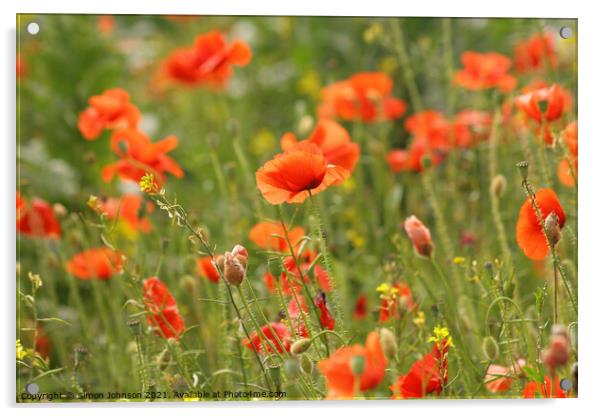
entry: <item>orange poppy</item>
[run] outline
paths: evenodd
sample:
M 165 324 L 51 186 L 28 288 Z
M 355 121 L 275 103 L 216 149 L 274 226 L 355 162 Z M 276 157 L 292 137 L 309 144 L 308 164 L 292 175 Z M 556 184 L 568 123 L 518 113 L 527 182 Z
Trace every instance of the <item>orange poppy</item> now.
M 496 88 L 505 93 L 512 91 L 515 87 L 517 82 L 515 78 L 508 73 L 513 61 L 501 54 L 493 52 L 487 53 L 480 53 L 472 51 L 467 51 L 462 54 L 461 60 L 464 68 L 459 71 L 455 74 L 454 81 L 456 84 L 470 90 L 479 90 L 491 88 Z
M 101 247 L 99 248 L 93 248 L 79 253 L 73 256 L 67 263 L 67 271 L 76 277 L 83 280 L 98 279 L 104 280 L 109 279 L 113 275 L 122 271 L 124 259 L 122 253 L 111 249 L 107 247 Z
M 368 334 L 365 346 L 357 344 L 336 350 L 331 356 L 326 359 L 321 360 L 318 364 L 318 368 L 326 378 L 328 393 L 327 398 L 332 399 L 346 399 L 353 398 L 357 392 L 355 391 L 356 385 L 362 393 L 377 386 L 384 380 L 387 361 L 382 349 L 380 339 L 378 333 L 374 331 Z M 364 367 L 362 373 L 358 375 L 354 375 L 352 368 L 352 360 L 356 357 L 360 357 L 364 359 Z
M 200 275 L 206 277 L 210 281 L 214 283 L 219 283 L 220 279 L 220 275 L 214 265 L 211 256 L 205 256 L 197 259 L 197 270 Z
M 453 134 L 452 139 L 453 145 L 462 148 L 467 148 L 478 143 L 479 142 L 488 138 L 492 122 L 491 116 L 489 113 L 475 110 L 464 110 L 456 115 L 453 125 Z
M 413 215 L 405 219 L 403 226 L 417 253 L 425 257 L 430 257 L 432 253 L 433 247 L 430 231 L 418 218 Z
M 519 96 L 515 98 L 515 105 L 521 110 L 530 118 L 541 124 L 543 118 L 550 122 L 560 118 L 564 112 L 568 111 L 572 104 L 572 99 L 570 93 L 562 88 L 557 84 L 533 90 Z M 541 109 L 542 107 L 546 109 L 543 115 Z M 547 104 L 542 106 L 543 103 Z
M 318 109 L 318 113 L 321 118 L 331 118 L 336 117 L 346 120 L 358 120 L 369 122 L 392 120 L 399 118 L 405 112 L 407 105 L 403 100 L 391 96 L 393 86 L 393 82 L 389 76 L 381 72 L 360 72 L 345 80 L 336 82 L 325 87 L 321 90 L 322 102 Z
M 258 223 L 250 230 L 249 239 L 259 246 L 261 248 L 265 250 L 272 250 L 281 252 L 285 252 L 289 251 L 289 246 L 287 241 L 285 238 L 285 231 L 282 224 L 273 222 L 263 221 Z M 298 245 L 305 234 L 305 232 L 302 227 L 293 227 L 287 231 L 291 245 L 294 249 Z
M 425 110 L 414 114 L 406 119 L 404 125 L 407 131 L 414 136 L 415 136 L 427 139 L 430 144 L 436 147 L 444 147 L 448 145 L 449 124 L 444 115 L 440 112 L 432 110 Z
M 290 351 L 291 341 L 291 335 L 287 326 L 279 322 L 274 322 L 260 327 L 262 335 L 260 335 L 256 332 L 250 333 L 250 340 L 246 338 L 243 341 L 243 345 L 248 349 L 263 353 L 271 353 L 275 352 L 274 349 L 281 355 L 284 351 Z
M 486 375 L 484 381 L 485 386 L 490 392 L 495 393 L 499 393 L 504 392 L 510 389 L 512 382 L 512 378 L 508 376 L 510 373 L 509 369 L 503 366 L 493 364 L 488 367 Z
M 557 174 L 560 181 L 564 185 L 570 187 L 575 186 L 575 180 L 577 176 L 578 166 L 578 134 L 577 121 L 573 121 L 562 131 L 561 136 L 562 140 L 564 140 L 569 152 L 569 157 L 562 160 L 559 164 L 557 170 Z M 572 174 L 571 170 L 571 166 L 573 170 Z M 574 172 L 575 177 L 572 177 Z
M 549 248 L 544 231 L 529 198 L 528 197 L 520 209 L 516 229 L 516 239 L 519 246 L 527 257 L 533 260 L 543 260 L 548 253 Z M 565 213 L 555 192 L 551 189 L 541 189 L 535 195 L 536 201 L 541 213 L 543 221 L 553 212 L 558 218 L 560 228 L 562 228 L 566 219 Z
M 321 150 L 314 143 L 302 142 L 294 145 L 287 151 L 278 155 L 273 159 L 265 163 L 256 173 L 257 186 L 264 198 L 271 204 L 280 204 L 284 202 L 293 203 L 301 203 L 308 197 L 309 193 L 316 194 L 323 191 L 332 185 L 339 184 L 349 176 L 349 171 L 339 166 L 331 165 L 327 163 Z
M 523 398 L 566 398 L 567 396 L 560 386 L 560 379 L 557 377 L 554 378 L 554 384 L 552 387 L 552 381 L 548 376 L 544 376 L 544 383 L 540 383 L 536 381 L 531 381 L 526 384 L 523 391 Z
M 150 214 L 154 209 L 154 205 L 150 203 L 143 205 L 143 201 L 142 197 L 136 194 L 126 194 L 119 198 L 108 198 L 99 201 L 99 206 L 102 212 L 106 214 L 109 219 L 114 220 L 118 219 L 122 220 L 127 224 L 131 231 L 147 233 L 151 231 L 152 226 L 148 218 L 139 216 L 143 209 Z
M 320 120 L 311 135 L 304 142 L 308 142 L 316 144 L 321 150 L 327 163 L 342 167 L 351 173 L 353 170 L 359 158 L 360 152 L 360 148 L 358 144 L 352 142 L 347 130 L 336 122 L 329 120 Z M 281 146 L 284 151 L 292 149 L 298 142 L 296 136 L 290 132 L 284 135 L 281 139 Z
M 177 304 L 166 285 L 158 277 L 152 277 L 145 280 L 143 286 L 145 304 L 148 310 L 147 317 L 148 324 L 155 329 L 156 334 L 167 339 L 173 338 L 178 340 L 185 330 L 184 320 L 180 314 Z
M 556 67 L 558 63 L 557 55 L 554 49 L 553 38 L 552 34 L 548 33 L 544 34 L 535 34 L 530 38 L 520 42 L 515 46 L 514 53 L 514 64 L 517 70 L 522 73 L 543 68 L 548 65 L 552 68 Z
M 120 88 L 115 88 L 104 91 L 101 95 L 92 96 L 88 99 L 89 107 L 79 114 L 78 128 L 86 140 L 93 140 L 98 138 L 104 129 L 135 128 L 138 124 L 140 120 L 140 112 L 137 107 L 130 103 L 130 97 L 127 91 Z
M 29 202 L 22 198 L 17 190 L 16 195 L 16 228 L 19 233 L 31 237 L 39 237 L 53 239 L 57 239 L 61 237 L 61 227 L 54 214 L 52 206 L 47 202 L 38 198 L 34 198 Z
M 223 87 L 232 75 L 232 65 L 243 67 L 249 63 L 252 57 L 252 53 L 249 47 L 245 42 L 238 40 L 228 44 L 221 32 L 213 31 L 196 37 L 194 45 L 190 47 L 179 48 L 173 51 L 164 62 L 158 82 L 174 82 L 190 86 L 200 86 L 205 85 L 219 88 Z
M 110 181 L 116 174 L 123 179 L 138 182 L 147 173 L 153 173 L 158 186 L 165 181 L 165 173 L 169 173 L 178 178 L 184 177 L 184 172 L 176 162 L 166 154 L 177 147 L 178 139 L 174 136 L 170 136 L 155 143 L 151 142 L 150 138 L 138 130 L 132 129 L 125 129 L 114 132 L 111 138 L 112 149 L 121 159 L 113 164 L 104 167 L 102 171 L 102 177 L 104 181 Z

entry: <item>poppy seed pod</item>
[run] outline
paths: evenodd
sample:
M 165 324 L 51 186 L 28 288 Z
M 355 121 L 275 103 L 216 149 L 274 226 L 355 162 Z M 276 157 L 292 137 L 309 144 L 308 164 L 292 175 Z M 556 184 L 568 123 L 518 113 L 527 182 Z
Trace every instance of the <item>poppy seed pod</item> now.
M 550 245 L 554 246 L 558 243 L 561 237 L 561 233 L 560 224 L 559 218 L 557 214 L 552 212 L 545 218 L 544 225 L 545 231 L 548 238 Z
M 397 345 L 394 334 L 390 330 L 386 328 L 381 328 L 379 333 L 380 337 L 381 344 L 383 349 L 383 351 L 388 358 L 393 360 L 397 353 Z
M 529 165 L 528 161 L 521 161 L 516 164 L 516 166 L 518 169 L 522 179 L 525 180 L 527 180 L 528 176 L 528 171 Z

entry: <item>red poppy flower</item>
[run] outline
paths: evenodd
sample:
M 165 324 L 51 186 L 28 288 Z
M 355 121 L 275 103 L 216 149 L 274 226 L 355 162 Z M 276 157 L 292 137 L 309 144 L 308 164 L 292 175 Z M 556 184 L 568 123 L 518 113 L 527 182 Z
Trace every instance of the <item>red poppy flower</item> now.
M 109 279 L 113 275 L 122 271 L 122 267 L 124 261 L 122 253 L 111 249 L 107 247 L 102 247 L 98 248 L 93 248 L 79 253 L 73 256 L 67 263 L 67 271 L 76 277 L 83 280 L 98 279 L 104 280 Z
M 510 372 L 508 368 L 498 365 L 493 364 L 488 367 L 486 375 L 484 381 L 485 386 L 490 392 L 495 393 L 499 393 L 504 392 L 510 389 L 512 382 L 512 378 L 508 376 Z
M 89 107 L 80 113 L 78 121 L 78 128 L 86 140 L 91 140 L 98 138 L 104 129 L 135 128 L 140 120 L 140 113 L 136 106 L 130 103 L 130 98 L 128 92 L 119 88 L 115 88 L 104 91 L 101 95 L 92 96 L 88 99 Z
M 301 316 L 301 312 L 307 316 L 309 312 L 309 310 L 304 297 L 299 291 L 295 296 L 292 296 L 287 306 L 289 316 L 292 322 L 295 332 L 298 337 L 307 338 L 309 337 L 309 332 L 305 325 L 304 320 Z
M 405 219 L 403 226 L 417 253 L 425 257 L 430 257 L 432 253 L 433 247 L 430 231 L 418 218 L 413 215 Z
M 539 383 L 535 381 L 531 381 L 526 384 L 523 391 L 523 398 L 565 398 L 567 397 L 565 393 L 560 386 L 560 379 L 557 377 L 555 377 L 553 387 L 551 379 L 547 376 L 544 376 L 544 383 Z
M 368 334 L 365 346 L 357 344 L 350 346 L 341 348 L 337 350 L 329 357 L 320 361 L 318 365 L 319 370 L 325 375 L 328 391 L 328 399 L 347 399 L 352 398 L 356 395 L 355 387 L 359 384 L 359 390 L 363 392 L 371 389 L 379 385 L 385 377 L 385 372 L 387 361 L 382 349 L 380 339 L 377 332 L 374 331 Z M 353 374 L 351 363 L 355 356 L 364 358 L 364 368 L 362 373 L 357 376 Z M 359 383 L 356 383 L 356 377 L 359 377 Z
M 366 294 L 362 293 L 357 297 L 353 312 L 353 318 L 357 320 L 362 320 L 366 318 L 367 314 L 367 306 L 368 298 Z
M 414 136 L 415 136 L 427 139 L 430 145 L 434 147 L 447 147 L 448 145 L 449 124 L 444 115 L 440 112 L 432 110 L 426 110 L 414 114 L 406 119 L 404 125 L 407 131 Z
M 27 73 L 27 67 L 26 63 L 22 57 L 21 54 L 17 53 L 16 58 L 16 78 L 18 79 L 22 79 Z
M 256 224 L 251 230 L 248 238 L 264 250 L 272 250 L 281 252 L 285 252 L 289 251 L 289 245 L 285 238 L 285 231 L 282 224 L 272 222 L 264 221 Z M 295 248 L 304 236 L 305 232 L 302 227 L 294 227 L 286 231 L 292 247 Z
M 370 122 L 399 119 L 406 109 L 406 103 L 402 100 L 391 96 L 393 83 L 389 76 L 380 72 L 360 72 L 346 80 L 336 82 L 323 88 L 321 94 L 323 99 L 318 110 L 320 118 L 329 118 L 338 117 L 345 120 L 358 120 Z
M 16 227 L 18 232 L 29 237 L 39 237 L 53 239 L 57 239 L 61 237 L 61 227 L 54 214 L 52 206 L 42 199 L 34 198 L 29 202 L 21 198 L 20 194 L 17 190 L 16 195 Z
M 112 34 L 115 29 L 115 17 L 112 15 L 100 15 L 97 19 L 97 25 L 99 32 L 105 35 Z
M 179 48 L 172 52 L 163 64 L 162 75 L 167 81 L 175 82 L 190 86 L 201 86 L 205 85 L 219 88 L 223 87 L 232 75 L 232 65 L 243 67 L 250 62 L 252 55 L 250 48 L 245 42 L 238 40 L 228 44 L 223 35 L 216 30 L 196 37 L 193 47 Z
M 516 97 L 514 102 L 516 106 L 526 114 L 530 118 L 541 124 L 543 118 L 550 122 L 560 118 L 564 112 L 568 111 L 572 104 L 572 99 L 569 92 L 563 89 L 557 84 L 531 91 Z M 542 113 L 541 107 L 546 108 L 545 113 Z
M 252 350 L 263 353 L 274 353 L 274 347 L 276 351 L 281 354 L 285 351 L 290 351 L 290 332 L 286 325 L 277 322 L 262 326 L 261 329 L 262 336 L 254 332 L 250 334 L 250 340 L 245 338 L 243 341 L 243 345 L 249 349 Z
M 315 306 L 319 309 L 320 313 L 320 323 L 323 329 L 333 330 L 335 325 L 335 320 L 330 311 L 326 303 L 326 296 L 324 292 L 320 291 L 316 296 L 314 300 Z
M 492 52 L 488 53 L 479 53 L 472 51 L 467 51 L 462 54 L 461 60 L 464 68 L 456 73 L 454 79 L 455 83 L 469 90 L 479 90 L 491 88 L 497 88 L 501 91 L 506 93 L 512 91 L 515 87 L 517 82 L 515 78 L 507 73 L 513 63 L 509 58 L 501 54 Z
M 338 184 L 345 180 L 350 174 L 347 170 L 339 166 L 332 165 L 327 163 L 321 150 L 315 144 L 304 142 L 295 144 L 287 151 L 278 155 L 273 159 L 265 163 L 256 173 L 257 186 L 265 199 L 271 204 L 280 204 L 284 202 L 293 203 L 301 203 L 308 197 L 309 193 L 316 194 L 322 192 L 330 186 Z
M 319 264 L 314 264 L 310 274 L 309 269 L 317 254 L 308 250 L 298 258 L 300 265 L 299 269 L 292 255 L 284 259 L 284 265 L 287 271 L 281 273 L 280 280 L 281 288 L 283 293 L 290 296 L 293 290 L 300 291 L 303 287 L 300 281 L 301 272 L 305 278 L 305 283 L 309 285 L 311 282 L 312 275 L 315 282 L 324 292 L 328 293 L 332 291 L 329 275 Z M 265 276 L 266 284 L 271 293 L 277 293 L 274 278 L 268 271 Z
M 206 256 L 197 259 L 197 270 L 199 274 L 205 277 L 210 281 L 214 283 L 219 283 L 220 279 L 220 275 L 214 265 L 212 260 L 210 256 Z
M 554 47 L 552 34 L 548 33 L 543 35 L 535 34 L 530 38 L 520 42 L 515 46 L 514 53 L 514 63 L 517 70 L 522 73 L 543 68 L 548 65 L 552 68 L 556 67 L 558 62 L 557 56 Z
M 149 213 L 154 210 L 154 205 L 150 203 L 143 206 L 143 198 L 136 194 L 127 194 L 119 198 L 109 198 L 99 201 L 99 207 L 107 216 L 110 220 L 121 219 L 127 224 L 131 231 L 147 233 L 151 231 L 152 226 L 148 218 L 139 216 L 142 209 Z
M 178 141 L 174 135 L 154 143 L 142 132 L 132 129 L 125 129 L 114 132 L 111 139 L 112 149 L 121 159 L 113 164 L 104 167 L 102 171 L 102 177 L 104 181 L 110 181 L 116 174 L 123 179 L 138 182 L 147 173 L 153 173 L 158 186 L 165 181 L 165 174 L 169 173 L 178 178 L 184 177 L 184 173 L 179 165 L 166 154 L 177 147 Z
M 158 277 L 152 277 L 145 280 L 143 286 L 145 304 L 148 310 L 147 317 L 147 321 L 155 330 L 156 334 L 164 338 L 168 339 L 172 338 L 179 339 L 182 334 L 185 330 L 185 327 L 183 319 L 179 312 L 176 302 L 166 285 Z
M 320 120 L 311 135 L 303 142 L 308 142 L 316 144 L 322 152 L 327 163 L 342 167 L 351 173 L 359 159 L 360 151 L 359 145 L 352 142 L 347 130 L 336 122 L 329 120 Z M 284 135 L 281 139 L 281 146 L 284 151 L 291 150 L 298 141 L 294 134 L 289 132 Z
M 426 156 L 430 157 L 431 163 L 434 166 L 443 162 L 447 149 L 442 147 L 434 147 L 429 144 L 428 139 L 422 136 L 416 136 L 411 142 L 407 149 L 395 149 L 390 151 L 387 155 L 387 161 L 393 173 L 398 173 L 402 171 L 406 171 L 421 172 L 424 168 L 423 161 Z
M 453 125 L 453 135 L 452 141 L 453 145 L 462 148 L 468 148 L 483 140 L 487 139 L 489 135 L 489 131 L 491 127 L 492 119 L 490 113 L 473 110 L 464 110 L 456 115 Z
M 559 163 L 557 171 L 558 177 L 561 183 L 566 186 L 571 187 L 575 186 L 575 180 L 577 176 L 578 166 L 578 133 L 577 122 L 573 121 L 562 131 L 561 136 L 565 143 L 569 151 L 569 157 L 564 159 Z M 573 170 L 572 174 L 571 170 L 571 166 Z M 575 177 L 572 177 L 574 172 Z
M 410 310 L 414 308 L 414 304 L 411 289 L 406 283 L 397 282 L 390 286 L 387 284 L 382 285 L 377 288 L 377 291 L 381 292 L 380 298 L 381 300 L 381 304 L 379 310 L 379 322 L 384 323 L 390 320 L 399 318 L 400 304 L 400 300 L 404 304 L 406 309 Z
M 533 260 L 543 260 L 548 253 L 549 249 L 544 231 L 529 198 L 526 199 L 520 210 L 516 228 L 516 238 L 519 246 L 527 257 Z M 535 195 L 536 201 L 544 221 L 553 212 L 558 218 L 560 228 L 562 228 L 566 219 L 565 213 L 555 192 L 551 189 L 541 189 Z

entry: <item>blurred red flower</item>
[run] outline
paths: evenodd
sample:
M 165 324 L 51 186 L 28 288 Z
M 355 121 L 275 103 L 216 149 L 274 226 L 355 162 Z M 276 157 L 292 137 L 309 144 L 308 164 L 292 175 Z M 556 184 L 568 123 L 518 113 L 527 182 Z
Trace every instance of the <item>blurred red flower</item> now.
M 548 253 L 549 248 L 544 231 L 529 198 L 528 197 L 520 209 L 516 227 L 516 239 L 519 246 L 527 257 L 533 260 L 543 260 Z M 541 212 L 543 222 L 552 212 L 558 217 L 559 227 L 562 228 L 566 219 L 565 213 L 555 192 L 551 189 L 542 189 L 535 193 L 536 202 Z
M 197 270 L 199 274 L 205 277 L 210 281 L 214 283 L 219 283 L 220 279 L 220 275 L 214 265 L 211 256 L 205 256 L 197 259 Z M 217 261 L 217 258 L 214 259 Z
M 577 121 L 572 121 L 561 133 L 561 138 L 567 146 L 569 156 L 560 161 L 557 170 L 557 174 L 560 181 L 563 185 L 570 187 L 575 186 L 575 179 L 577 178 L 578 168 L 578 134 Z M 571 170 L 571 166 L 573 170 L 572 174 Z M 574 172 L 575 177 L 572 177 Z
M 490 392 L 495 393 L 499 393 L 504 392 L 510 389 L 512 382 L 512 378 L 508 376 L 510 373 L 509 369 L 503 366 L 493 364 L 488 367 L 486 375 L 484 381 L 485 386 Z
M 152 173 L 159 187 L 165 180 L 165 173 L 169 173 L 178 178 L 184 177 L 184 172 L 176 162 L 166 154 L 177 147 L 178 140 L 174 135 L 154 143 L 143 133 L 134 129 L 122 129 L 114 132 L 111 138 L 112 149 L 121 159 L 113 164 L 105 166 L 102 171 L 102 177 L 104 181 L 110 181 L 116 174 L 123 179 L 138 182 L 147 173 Z
M 533 70 L 544 68 L 548 65 L 552 68 L 556 67 L 558 63 L 557 55 L 554 49 L 553 35 L 549 33 L 544 34 L 535 34 L 530 38 L 520 42 L 515 46 L 514 53 L 514 64 L 517 70 L 522 73 Z
M 67 271 L 76 277 L 83 280 L 98 279 L 105 280 L 122 271 L 124 259 L 122 253 L 111 249 L 107 247 L 101 247 L 99 248 L 93 248 L 79 253 L 73 256 L 67 263 Z
M 354 398 L 357 392 L 355 390 L 356 386 L 363 392 L 371 389 L 377 386 L 384 380 L 387 361 L 382 349 L 380 339 L 378 333 L 374 331 L 368 334 L 365 346 L 357 344 L 336 350 L 331 356 L 326 359 L 321 360 L 318 364 L 318 368 L 326 378 L 328 392 L 327 399 L 347 399 Z M 359 375 L 354 375 L 351 362 L 355 359 L 364 359 L 363 371 Z M 355 382 L 359 376 L 358 383 Z
M 284 264 L 286 271 L 282 272 L 280 276 L 280 281 L 281 289 L 285 295 L 291 296 L 293 290 L 300 291 L 303 287 L 300 281 L 301 273 L 304 275 L 306 284 L 311 284 L 309 269 L 316 257 L 316 253 L 308 250 L 298 257 L 299 265 L 299 269 L 294 259 L 291 255 L 284 259 Z M 319 264 L 314 264 L 311 273 L 320 289 L 327 293 L 332 291 L 329 275 Z M 277 293 L 274 277 L 270 272 L 265 273 L 265 281 L 269 291 L 273 293 Z
M 492 118 L 490 114 L 486 112 L 474 110 L 464 110 L 457 114 L 453 123 L 453 131 L 451 143 L 455 146 L 461 148 L 468 148 L 488 138 L 492 122 Z
M 548 376 L 544 376 L 544 383 L 540 383 L 535 381 L 531 381 L 526 384 L 523 391 L 523 398 L 566 398 L 567 396 L 560 386 L 560 379 L 557 377 L 554 378 L 554 384 L 552 387 L 552 381 Z
M 572 104 L 572 99 L 569 92 L 563 89 L 558 84 L 554 84 L 548 87 L 540 88 L 521 95 L 515 98 L 515 105 L 529 117 L 537 122 L 541 124 L 544 117 L 547 122 L 553 121 L 561 117 L 563 113 L 569 110 Z M 542 113 L 542 107 L 545 108 L 545 113 Z
M 278 322 L 274 322 L 261 327 L 262 336 L 256 332 L 250 333 L 250 340 L 246 338 L 243 341 L 243 345 L 248 349 L 263 353 L 272 353 L 277 352 L 281 354 L 285 351 L 290 351 L 290 339 L 291 335 L 289 330 L 286 325 Z
M 308 196 L 310 192 L 314 195 L 323 191 L 332 185 L 339 184 L 349 176 L 349 171 L 339 166 L 328 164 L 320 148 L 313 143 L 302 142 L 293 145 L 289 150 L 275 156 L 275 158 L 265 163 L 256 173 L 257 186 L 264 198 L 271 204 L 280 204 L 284 202 L 293 203 L 302 203 Z
M 61 227 L 55 216 L 52 206 L 47 202 L 38 198 L 33 198 L 30 202 L 23 199 L 18 191 L 16 193 L 16 228 L 19 233 L 31 237 L 40 237 L 44 238 L 57 239 L 61 237 Z
M 412 310 L 415 305 L 413 301 L 412 293 L 410 287 L 405 283 L 397 282 L 390 286 L 386 284 L 380 286 L 377 289 L 380 293 L 381 304 L 379 310 L 379 322 L 384 323 L 390 320 L 399 318 L 400 314 L 400 308 L 403 304 L 404 310 Z
M 326 303 L 326 295 L 322 290 L 314 297 L 314 302 L 315 306 L 319 309 L 320 313 L 320 323 L 323 329 L 333 330 L 335 326 L 335 320 L 330 311 Z
M 285 238 L 285 230 L 282 224 L 273 222 L 263 221 L 258 223 L 250 230 L 249 239 L 259 246 L 261 248 L 265 250 L 271 250 L 283 252 L 289 251 L 288 241 Z M 287 230 L 290 243 L 294 249 L 300 242 L 300 240 L 304 237 L 305 233 L 302 227 L 294 227 Z
M 491 88 L 496 88 L 505 93 L 512 91 L 515 87 L 517 82 L 515 78 L 508 73 L 513 61 L 501 54 L 493 52 L 487 53 L 480 53 L 472 51 L 467 51 L 462 54 L 461 60 L 464 67 L 455 74 L 454 81 L 456 84 L 470 90 L 479 90 Z
M 433 147 L 448 147 L 449 124 L 444 115 L 440 112 L 432 110 L 425 110 L 420 112 L 415 113 L 406 119 L 404 125 L 406 129 L 411 135 L 425 139 Z
M 110 34 L 114 32 L 116 23 L 115 22 L 115 17 L 112 15 L 100 15 L 97 19 L 97 25 L 99 32 L 106 35 Z
M 167 339 L 174 338 L 178 340 L 185 330 L 185 327 L 183 319 L 179 312 L 176 302 L 166 285 L 158 277 L 150 277 L 144 281 L 143 287 L 145 304 L 147 308 L 147 323 L 154 328 L 157 335 Z
M 389 76 L 381 72 L 360 72 L 345 80 L 336 82 L 325 87 L 321 90 L 322 102 L 318 109 L 318 113 L 321 118 L 331 118 L 336 117 L 346 120 L 358 120 L 369 122 L 392 120 L 399 118 L 406 111 L 406 103 L 402 100 L 391 96 L 393 86 L 393 82 Z
M 191 86 L 208 86 L 222 88 L 232 75 L 232 65 L 243 67 L 249 63 L 252 57 L 252 53 L 248 45 L 240 40 L 227 43 L 222 33 L 215 30 L 201 35 L 197 36 L 193 46 L 180 48 L 173 51 L 163 63 L 158 80 L 159 84 L 173 82 Z
M 357 297 L 354 308 L 352 317 L 357 320 L 362 320 L 366 318 L 367 314 L 367 306 L 368 298 L 366 294 L 362 293 Z
M 358 144 L 352 142 L 348 132 L 344 127 L 333 121 L 324 119 L 326 120 L 320 120 L 312 133 L 304 142 L 308 142 L 316 144 L 322 152 L 326 163 L 342 167 L 351 173 L 353 170 L 360 156 L 360 149 Z M 281 139 L 281 148 L 285 151 L 293 149 L 298 142 L 296 136 L 290 132 L 284 135 Z
M 98 138 L 104 129 L 136 128 L 140 120 L 140 112 L 137 107 L 130 103 L 130 97 L 127 91 L 120 88 L 115 88 L 104 91 L 101 95 L 92 96 L 88 99 L 89 107 L 79 114 L 78 128 L 86 140 L 93 140 Z
M 25 76 L 27 75 L 28 69 L 27 71 L 27 66 L 25 60 L 22 58 L 21 54 L 17 53 L 16 58 L 16 76 L 17 80 L 21 79 Z
M 102 212 L 106 214 L 108 218 L 112 220 L 119 219 L 123 220 L 128 226 L 131 231 L 138 232 L 147 233 L 152 230 L 152 226 L 148 218 L 140 216 L 142 211 L 149 213 L 154 210 L 154 206 L 151 202 L 143 205 L 143 198 L 137 194 L 127 194 L 117 198 L 108 198 L 99 201 L 99 206 Z

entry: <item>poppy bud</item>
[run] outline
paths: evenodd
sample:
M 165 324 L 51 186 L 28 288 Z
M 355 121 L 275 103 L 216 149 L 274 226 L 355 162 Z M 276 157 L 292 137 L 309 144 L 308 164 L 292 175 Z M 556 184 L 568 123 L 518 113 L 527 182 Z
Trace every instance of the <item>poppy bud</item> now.
M 189 275 L 185 275 L 180 281 L 180 285 L 183 290 L 189 293 L 192 293 L 195 289 L 197 281 L 198 280 Z
M 484 355 L 488 360 L 493 361 L 497 359 L 499 355 L 499 348 L 498 344 L 492 336 L 488 336 L 483 339 L 482 346 L 482 350 Z
M 59 203 L 55 203 L 53 206 L 53 211 L 54 215 L 58 218 L 62 218 L 66 216 L 67 214 L 67 210 L 64 205 L 63 205 Z
M 223 269 L 224 277 L 228 283 L 232 285 L 239 286 L 242 282 L 245 276 L 247 260 L 247 257 L 241 254 L 235 254 L 230 252 L 226 252 L 223 257 Z
M 412 215 L 405 220 L 403 226 L 408 236 L 412 242 L 417 253 L 425 257 L 430 258 L 433 250 L 433 246 L 429 229 L 416 217 Z
M 557 214 L 552 212 L 545 218 L 544 225 L 545 231 L 548 238 L 550 245 L 555 246 L 561 238 L 561 233 L 559 221 L 559 218 Z
M 304 354 L 300 356 L 300 366 L 301 370 L 304 374 L 309 375 L 313 372 L 314 366 L 313 362 L 311 359 L 307 354 Z
M 522 162 L 518 162 L 516 165 L 523 180 L 527 180 L 528 176 L 528 169 L 529 165 L 528 161 L 520 161 Z
M 356 355 L 351 358 L 350 364 L 352 372 L 355 376 L 361 376 L 364 371 L 366 362 L 365 363 L 365 358 L 364 356 Z
M 503 194 L 504 193 L 506 188 L 507 182 L 504 176 L 500 174 L 497 174 L 492 180 L 490 186 L 490 193 L 494 196 L 498 198 L 500 198 Z
M 311 345 L 311 340 L 308 338 L 301 338 L 293 343 L 291 347 L 290 352 L 294 355 L 299 355 L 303 353 L 309 349 Z
M 385 354 L 389 359 L 393 359 L 397 354 L 397 345 L 394 334 L 390 330 L 386 328 L 381 328 L 379 334 L 382 347 Z
M 542 360 L 549 368 L 553 369 L 564 366 L 568 363 L 570 356 L 570 342 L 568 334 L 565 328 L 559 325 L 555 325 L 552 329 L 552 334 L 549 347 L 544 351 Z

